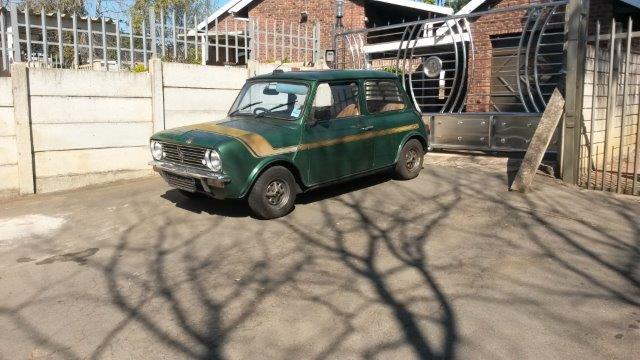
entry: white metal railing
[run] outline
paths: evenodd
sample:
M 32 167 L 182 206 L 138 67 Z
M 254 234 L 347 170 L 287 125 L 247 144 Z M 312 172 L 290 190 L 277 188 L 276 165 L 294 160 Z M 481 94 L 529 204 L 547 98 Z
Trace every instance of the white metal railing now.
M 9 8 L 0 8 L 0 71 L 9 71 L 11 62 L 27 62 L 32 66 L 67 68 L 89 68 L 109 71 L 146 68 L 151 57 L 157 57 L 167 61 L 207 64 L 246 64 L 247 60 L 299 62 L 316 62 L 320 56 L 320 23 L 304 24 L 228 17 L 220 22 L 216 19 L 210 24 L 199 22 L 196 16 L 189 18 L 185 12 L 150 8 L 147 16 L 135 25 L 131 18 L 120 20 L 103 17 L 94 18 L 73 13 L 67 14 L 57 11 L 48 13 L 43 9 L 30 9 L 11 2 Z

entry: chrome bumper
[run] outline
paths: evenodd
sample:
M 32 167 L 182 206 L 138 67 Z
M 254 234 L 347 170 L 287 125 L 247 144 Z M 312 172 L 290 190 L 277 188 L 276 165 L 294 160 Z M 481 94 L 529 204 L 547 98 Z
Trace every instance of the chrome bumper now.
M 214 182 L 227 183 L 231 181 L 230 177 L 224 174 L 211 172 L 211 171 L 178 164 L 171 163 L 162 161 L 152 161 L 148 164 L 153 166 L 154 171 L 164 171 L 187 177 L 203 180 L 213 180 Z

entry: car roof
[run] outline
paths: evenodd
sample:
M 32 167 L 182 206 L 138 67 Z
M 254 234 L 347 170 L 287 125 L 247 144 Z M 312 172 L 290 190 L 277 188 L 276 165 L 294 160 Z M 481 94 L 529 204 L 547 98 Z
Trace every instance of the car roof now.
M 320 81 L 350 80 L 359 79 L 396 79 L 397 75 L 389 72 L 374 70 L 319 70 L 315 71 L 296 71 L 271 73 L 257 76 L 251 79 L 270 80 L 297 80 Z

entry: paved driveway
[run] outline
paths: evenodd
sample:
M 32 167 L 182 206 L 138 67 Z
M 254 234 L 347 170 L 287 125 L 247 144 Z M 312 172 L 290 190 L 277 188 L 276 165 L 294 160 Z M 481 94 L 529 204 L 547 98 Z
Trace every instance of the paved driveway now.
M 227 358 L 232 359 L 399 358 L 602 358 L 637 359 L 640 352 L 640 202 L 634 199 L 578 190 L 538 176 L 535 191 L 527 196 L 507 192 L 505 166 L 486 166 L 470 160 L 448 162 L 434 156 L 418 179 L 402 183 L 380 176 L 318 191 L 302 197 L 291 215 L 274 221 L 252 220 L 244 204 L 187 200 L 155 178 L 60 194 L 38 196 L 2 203 L 0 214 L 0 358 Z

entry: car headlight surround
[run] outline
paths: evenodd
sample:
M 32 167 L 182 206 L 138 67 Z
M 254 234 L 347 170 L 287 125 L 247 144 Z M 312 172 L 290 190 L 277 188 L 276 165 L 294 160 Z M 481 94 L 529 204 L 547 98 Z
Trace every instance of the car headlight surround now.
M 161 143 L 157 141 L 151 141 L 150 146 L 152 157 L 156 160 L 162 160 L 164 157 L 164 153 L 163 148 Z
M 221 160 L 220 155 L 217 151 L 212 149 L 208 149 L 205 153 L 204 159 L 205 163 L 206 166 L 210 169 L 215 172 L 221 172 L 222 168 Z

